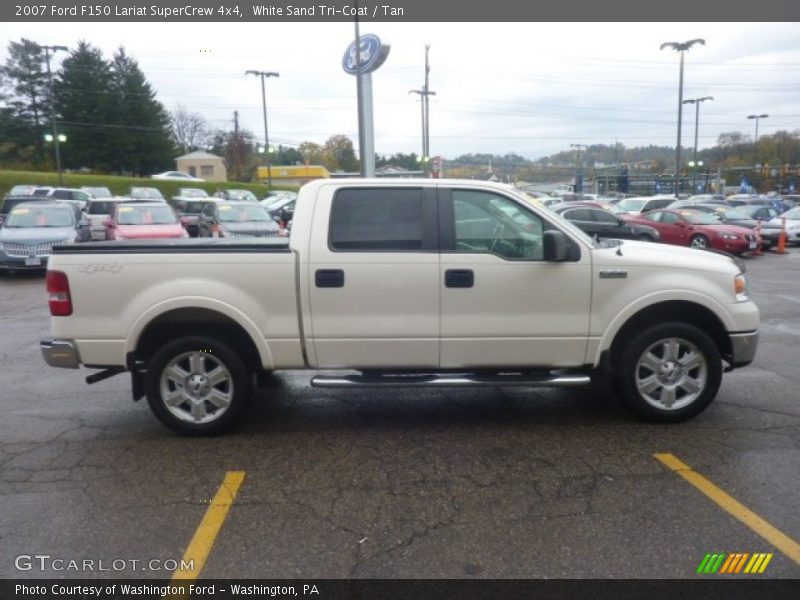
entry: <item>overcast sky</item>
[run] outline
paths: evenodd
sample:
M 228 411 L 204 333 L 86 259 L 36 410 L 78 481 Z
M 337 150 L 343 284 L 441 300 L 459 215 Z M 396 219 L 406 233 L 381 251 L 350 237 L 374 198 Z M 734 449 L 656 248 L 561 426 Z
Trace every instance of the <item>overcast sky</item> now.
M 408 91 L 423 86 L 424 44 L 430 44 L 430 89 L 437 92 L 430 105 L 431 154 L 451 158 L 462 153 L 515 153 L 533 159 L 566 149 L 572 144 L 675 145 L 679 56 L 675 51 L 659 50 L 661 42 L 706 38 L 706 46 L 695 46 L 686 55 L 684 98 L 714 96 L 700 108 L 700 147 L 713 145 L 721 131 L 741 131 L 752 135 L 755 122 L 745 120 L 749 113 L 769 113 L 758 133 L 800 129 L 800 24 L 796 23 L 567 23 L 365 23 L 361 33 L 375 33 L 392 48 L 385 65 L 373 74 L 377 153 L 421 152 L 419 98 Z M 353 23 L 284 23 L 198 24 L 180 23 L 86 24 L 0 23 L 0 40 L 32 39 L 42 44 L 75 45 L 81 38 L 102 49 L 108 57 L 120 44 L 136 59 L 168 110 L 180 105 L 203 115 L 214 128 L 232 128 L 233 110 L 239 110 L 241 126 L 263 137 L 259 80 L 243 76 L 246 69 L 278 71 L 281 78 L 268 80 L 268 108 L 271 142 L 295 145 L 307 140 L 322 143 L 333 134 L 345 133 L 357 143 L 356 80 L 342 71 L 341 58 L 353 35 Z M 694 106 L 684 112 L 683 146 L 693 144 Z M 0 62 L 6 59 L 6 46 L 0 48 Z

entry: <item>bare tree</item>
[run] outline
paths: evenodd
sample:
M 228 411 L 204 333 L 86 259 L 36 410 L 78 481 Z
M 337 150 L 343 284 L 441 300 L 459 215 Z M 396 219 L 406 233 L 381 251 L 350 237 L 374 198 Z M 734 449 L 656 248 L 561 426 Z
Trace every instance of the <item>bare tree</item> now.
M 196 112 L 189 111 L 185 107 L 178 105 L 172 112 L 170 116 L 172 134 L 175 145 L 183 152 L 188 152 L 203 146 L 208 142 L 209 132 L 206 121 L 202 115 Z

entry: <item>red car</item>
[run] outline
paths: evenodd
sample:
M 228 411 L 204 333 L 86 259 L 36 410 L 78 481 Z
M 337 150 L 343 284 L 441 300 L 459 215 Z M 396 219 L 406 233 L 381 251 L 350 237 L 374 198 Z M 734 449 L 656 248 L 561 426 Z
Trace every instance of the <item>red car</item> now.
M 661 242 L 671 244 L 703 249 L 711 248 L 735 254 L 740 254 L 754 250 L 757 246 L 757 239 L 752 229 L 722 223 L 710 214 L 695 210 L 681 209 L 660 209 L 640 215 L 623 214 L 619 215 L 627 222 L 647 225 L 657 229 L 661 235 Z
M 188 234 L 169 205 L 162 202 L 123 202 L 118 204 L 110 217 L 105 220 L 106 239 L 111 240 L 138 239 L 174 238 L 188 237 Z

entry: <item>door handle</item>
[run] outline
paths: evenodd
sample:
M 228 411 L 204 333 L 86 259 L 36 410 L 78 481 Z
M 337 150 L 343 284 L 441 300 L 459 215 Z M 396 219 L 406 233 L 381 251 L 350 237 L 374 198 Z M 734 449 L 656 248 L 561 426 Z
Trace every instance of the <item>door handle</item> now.
M 445 271 L 445 286 L 451 288 L 470 288 L 474 286 L 474 272 L 470 269 L 451 269 Z
M 340 288 L 344 287 L 344 271 L 340 269 L 320 269 L 315 272 L 315 285 L 319 288 Z

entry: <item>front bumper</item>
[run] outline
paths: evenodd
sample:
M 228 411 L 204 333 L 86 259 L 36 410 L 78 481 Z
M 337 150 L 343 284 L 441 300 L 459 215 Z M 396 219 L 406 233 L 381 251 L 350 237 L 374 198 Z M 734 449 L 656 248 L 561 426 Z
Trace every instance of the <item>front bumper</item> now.
M 80 359 L 77 348 L 74 341 L 70 340 L 56 339 L 47 339 L 40 342 L 40 346 L 44 360 L 49 365 L 53 367 L 75 369 L 79 368 L 80 363 Z
M 0 269 L 13 270 L 41 270 L 46 269 L 49 256 L 24 257 L 10 256 L 0 251 Z M 38 264 L 30 264 L 36 261 L 38 259 Z
M 734 368 L 746 366 L 754 361 L 757 348 L 759 334 L 757 330 L 752 332 L 732 333 L 730 335 L 732 355 L 731 366 Z

